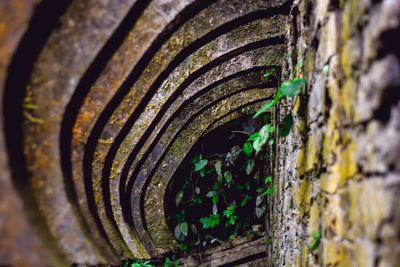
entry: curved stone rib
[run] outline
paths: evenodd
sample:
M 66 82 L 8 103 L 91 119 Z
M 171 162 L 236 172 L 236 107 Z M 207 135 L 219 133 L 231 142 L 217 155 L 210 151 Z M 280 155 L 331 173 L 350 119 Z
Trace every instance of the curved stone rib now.
M 117 176 L 117 179 L 120 179 L 120 191 L 125 192 L 125 187 L 132 187 L 127 184 L 134 180 L 127 180 L 127 177 L 136 176 L 139 170 L 136 166 L 141 166 L 148 155 L 158 141 L 160 137 L 165 131 L 166 128 L 177 115 L 192 99 L 184 98 L 180 95 L 177 99 L 176 102 L 171 105 L 170 109 L 165 112 L 169 116 L 163 116 L 158 123 L 150 133 L 144 133 L 143 136 L 148 136 L 142 145 L 139 145 L 131 150 L 121 172 L 121 176 Z M 198 97 L 212 89 L 226 83 L 227 84 L 234 84 L 239 81 L 245 86 L 248 80 L 252 80 L 261 82 L 262 72 L 268 69 L 268 67 L 257 67 L 249 69 L 243 70 L 226 77 L 206 87 L 198 92 L 192 93 L 192 97 Z M 149 127 L 146 131 L 153 129 Z
M 121 193 L 123 196 L 125 193 L 125 187 L 131 188 L 133 185 L 128 185 L 128 181 L 130 184 L 134 181 L 133 179 L 127 180 L 127 177 L 135 176 L 139 173 L 140 169 L 135 167 L 142 165 L 151 151 L 169 126 L 182 110 L 184 108 L 192 101 L 192 98 L 196 98 L 201 96 L 207 92 L 223 85 L 223 87 L 230 86 L 234 89 L 237 87 L 236 83 L 240 83 L 242 87 L 246 87 L 250 86 L 250 82 L 254 83 L 258 82 L 260 84 L 267 81 L 263 80 L 261 73 L 267 68 L 255 68 L 244 70 L 224 78 L 210 85 L 199 91 L 191 92 L 191 94 L 184 97 L 181 94 L 178 98 L 164 114 L 166 114 L 155 127 L 139 151 L 132 150 L 128 157 L 121 173 L 119 184 Z M 112 191 L 112 200 L 115 205 L 117 205 L 116 199 L 114 201 L 115 192 Z M 270 81 L 267 83 L 273 85 Z M 113 183 L 116 180 L 112 180 Z
M 86 190 L 91 195 L 91 185 L 84 186 L 84 182 L 80 180 L 84 175 L 81 170 L 85 168 L 83 157 L 85 144 L 95 121 L 94 118 L 98 118 L 101 109 L 114 92 L 111 88 L 118 88 L 131 69 L 131 65 L 143 65 L 143 60 L 152 49 L 152 45 L 160 39 L 161 44 L 165 34 L 165 29 L 170 30 L 170 25 L 178 24 L 184 15 L 175 16 L 185 8 L 190 8 L 196 10 L 197 5 L 191 5 L 189 1 L 182 1 L 177 5 L 173 5 L 174 1 L 153 1 L 145 11 L 143 16 L 139 20 L 120 49 L 117 52 L 99 78 L 89 92 L 78 117 L 73 131 L 72 150 L 72 171 L 79 201 L 82 205 L 88 215 L 89 213 L 86 202 Z M 135 256 L 148 255 L 140 246 L 136 247 L 136 243 L 131 240 L 127 244 Z M 111 236 L 119 236 L 119 233 L 111 226 L 107 230 Z M 92 212 L 97 213 L 94 203 L 89 195 L 89 205 L 93 205 Z M 101 209 L 103 221 L 106 220 L 106 227 L 110 225 L 107 221 L 107 217 Z M 125 246 L 120 242 L 114 240 L 114 247 Z M 155 17 L 158 17 L 159 23 L 150 23 Z M 200 6 L 204 6 L 208 1 L 203 1 Z M 154 28 L 149 31 L 149 24 Z M 140 40 L 140 46 L 137 40 Z M 97 92 L 101 90 L 102 93 Z M 94 214 L 95 217 L 99 215 Z
M 262 101 L 254 104 L 250 106 L 225 115 L 214 122 L 206 129 L 199 139 L 201 139 L 212 131 L 227 124 L 232 121 L 238 118 L 249 116 L 251 116 L 263 106 L 266 103 Z
M 155 246 L 161 251 L 174 249 L 174 239 L 165 220 L 164 209 L 164 201 L 163 196 L 173 174 L 185 156 L 200 136 L 212 122 L 230 112 L 237 109 L 259 100 L 265 96 L 265 89 L 252 89 L 234 95 L 221 101 L 201 112 L 201 114 L 193 119 L 178 136 L 168 148 L 163 159 L 158 163 L 154 173 L 148 182 L 148 186 L 143 188 L 142 194 L 144 198 L 143 206 L 146 225 Z M 132 201 L 137 201 L 137 199 L 132 199 Z
M 87 140 L 87 136 L 90 132 L 87 127 L 91 128 L 90 122 L 95 121 L 94 116 L 99 113 L 99 108 L 101 109 L 103 103 L 108 103 L 102 95 L 111 96 L 114 91 L 109 89 L 117 87 L 122 76 L 129 68 L 124 67 L 129 65 L 129 60 L 136 60 L 130 51 L 132 46 L 132 38 L 128 38 L 126 42 L 115 56 L 115 59 L 101 75 L 99 80 L 93 88 L 92 93 L 87 98 L 87 104 L 86 108 L 83 108 L 75 128 L 74 129 L 74 134 L 77 138 L 73 140 L 72 151 L 74 152 L 72 164 L 73 170 L 73 177 L 76 177 L 74 181 L 77 192 L 79 202 L 81 206 L 90 221 L 89 210 L 87 207 L 84 184 L 79 180 L 83 175 L 81 171 L 84 167 L 82 159 L 83 157 L 83 147 Z M 280 3 L 278 0 L 277 2 L 265 4 L 254 4 L 253 10 L 258 7 L 265 6 L 275 6 Z M 93 216 L 96 217 L 96 210 L 94 201 L 89 201 L 89 204 L 92 208 Z M 232 1 L 227 5 L 225 5 L 224 14 L 229 12 L 232 6 Z M 64 147 L 68 147 L 69 140 L 64 142 Z M 200 22 L 208 16 L 204 16 L 198 20 Z M 65 136 L 70 135 L 67 127 Z M 139 26 L 148 25 L 145 23 L 138 23 Z M 86 191 L 89 191 L 89 195 L 91 195 L 90 189 L 86 188 Z M 79 91 L 86 90 L 85 88 L 79 88 Z M 197 28 L 195 33 L 201 32 Z M 67 112 L 67 114 L 72 114 L 75 112 Z M 79 102 L 79 99 L 71 102 Z M 69 156 L 65 156 L 69 162 Z M 69 172 L 69 166 L 67 166 L 67 172 Z M 96 91 L 102 90 L 101 94 Z M 105 90 L 105 87 L 112 87 Z M 68 154 L 69 149 L 65 149 Z M 96 138 L 92 141 L 97 142 Z M 131 241 L 131 247 L 134 246 Z M 211 8 L 207 10 L 215 10 Z M 224 8 L 220 8 L 220 11 Z M 152 50 L 151 48 L 147 50 Z
M 157 112 L 168 99 L 167 89 L 163 86 L 156 95 L 154 101 L 150 101 L 149 105 L 141 115 L 125 138 L 120 147 L 113 161 L 110 171 L 107 168 L 105 176 L 101 178 L 107 181 L 111 170 L 110 183 L 110 192 L 113 192 L 112 197 L 111 207 L 115 207 L 114 214 L 116 221 L 123 236 L 126 236 L 125 240 L 133 239 L 129 235 L 129 231 L 122 214 L 121 204 L 119 194 L 115 194 L 119 189 L 120 174 L 124 166 L 130 150 L 138 151 L 135 148 L 139 141 L 144 139 L 153 130 L 156 123 L 160 117 L 166 118 L 162 112 Z M 226 35 L 221 36 L 192 55 L 183 63 L 181 68 L 177 68 L 174 72 L 176 72 L 175 76 L 179 76 L 179 74 L 186 71 L 186 62 L 192 63 L 194 59 L 207 52 L 211 56 L 206 56 L 206 60 L 194 63 L 193 69 L 196 70 L 195 66 L 198 65 L 200 67 L 212 60 L 219 57 L 223 52 L 218 50 L 225 50 L 229 51 L 242 42 L 250 42 L 270 36 L 272 30 L 267 30 L 265 34 L 262 34 L 263 30 L 271 25 L 271 20 L 275 21 L 274 18 L 270 20 L 259 20 L 240 27 Z M 101 170 L 104 165 L 108 168 L 105 162 L 103 166 L 104 159 L 98 159 L 95 167 Z M 246 31 L 246 41 L 240 40 L 237 36 L 238 32 L 242 34 Z M 230 43 L 232 46 L 222 46 L 223 43 Z M 253 36 L 250 32 L 254 32 Z M 280 33 L 277 28 L 278 34 Z M 161 95 L 163 97 L 157 97 Z
M 32 67 L 40 49 L 51 33 L 55 23 L 68 7 L 68 1 L 58 1 L 56 5 L 50 2 L 42 3 L 32 0 L 28 0 L 23 5 L 18 1 L 1 1 L 0 6 L 0 25 L 2 25 L 0 47 L 0 104 L 0 111 L 2 115 L 0 119 L 0 242 L 0 265 L 7 266 L 48 266 L 57 263 L 67 265 L 68 262 L 40 216 L 34 199 L 26 185 L 27 175 L 23 157 L 22 143 L 16 144 L 15 140 L 21 140 L 22 106 L 13 104 L 16 102 L 20 103 L 23 91 L 30 76 Z M 47 22 L 46 27 L 41 27 L 38 22 L 43 20 Z M 52 14 L 47 14 L 46 10 L 52 10 Z M 34 223 L 38 219 L 41 223 Z
M 259 72 L 252 75 L 247 75 L 218 86 L 214 86 L 210 88 L 205 88 L 203 92 L 198 92 L 201 96 L 195 96 L 197 99 L 187 98 L 178 102 L 184 101 L 184 103 L 178 103 L 178 106 L 186 106 L 182 111 L 181 109 L 178 117 L 167 115 L 171 119 L 168 124 L 165 124 L 165 128 L 162 133 L 155 132 L 155 135 L 165 134 L 161 137 L 158 137 L 157 141 L 164 145 L 167 140 L 171 139 L 176 133 L 180 131 L 180 126 L 184 121 L 189 119 L 203 107 L 211 102 L 214 102 L 221 98 L 225 98 L 244 89 L 240 89 L 247 86 L 247 90 L 256 84 L 262 86 L 266 86 L 261 82 L 259 81 L 261 76 Z M 145 157 L 150 161 L 145 168 L 138 168 L 143 165 L 139 165 L 137 169 L 141 171 L 139 179 L 135 180 L 134 191 L 136 195 L 135 199 L 140 199 L 140 192 L 146 180 L 147 175 L 151 169 L 151 164 L 155 164 L 157 157 L 161 155 L 161 148 L 157 148 L 156 151 L 150 154 L 151 159 L 148 159 L 148 152 Z M 145 244 L 152 245 L 141 223 L 134 223 L 138 227 L 137 231 L 141 239 Z M 115 192 L 111 192 L 112 199 L 115 199 L 115 205 L 121 201 L 120 197 L 116 196 L 119 191 L 118 184 L 119 181 L 115 181 L 115 186 L 110 188 L 114 188 Z M 133 205 L 135 206 L 135 214 L 133 214 L 134 221 L 137 222 L 140 218 L 140 204 L 137 200 Z M 150 151 L 153 151 L 154 146 L 146 148 Z M 129 201 L 128 197 L 122 199 L 122 201 Z M 160 144 L 157 142 L 153 145 Z M 114 183 L 113 179 L 110 184 Z
M 171 140 L 175 139 L 182 129 L 193 117 L 198 115 L 204 108 L 235 94 L 255 88 L 262 88 L 269 85 L 260 83 L 253 79 L 255 77 L 246 77 L 251 79 L 247 81 L 243 76 L 242 79 L 237 79 L 215 87 L 211 91 L 205 92 L 205 94 L 195 99 L 180 112 L 180 114 L 171 121 L 166 130 L 152 149 L 150 155 L 146 157 L 147 161 L 141 166 L 140 171 L 134 185 L 131 198 L 137 201 L 132 202 L 132 206 L 134 221 L 136 222 L 137 230 L 142 238 L 146 234 L 145 225 L 137 222 L 141 219 L 140 209 L 142 204 L 139 200 L 141 197 L 142 190 L 146 182 L 147 178 L 160 160 Z M 272 92 L 266 92 L 265 95 L 270 95 Z M 243 82 L 243 84 L 237 83 L 239 82 Z
M 74 173 L 74 177 L 78 177 L 77 178 L 81 177 L 82 174 L 80 174 L 81 172 L 82 166 L 78 166 L 80 165 L 82 161 L 78 159 L 82 157 L 83 150 L 82 152 L 82 148 L 84 142 L 85 144 L 85 141 L 83 141 L 87 138 L 81 138 L 84 140 L 76 140 L 74 141 L 77 146 L 73 145 L 74 149 L 73 148 L 74 154 L 74 158 L 73 162 L 77 162 L 77 164 L 73 164 Z M 97 106 L 102 106 L 98 104 L 99 100 L 101 102 L 102 99 L 98 100 L 99 98 L 99 94 L 96 94 L 95 97 L 96 102 L 91 101 L 87 101 L 90 103 L 90 108 L 94 110 L 92 113 L 95 112 Z M 75 129 L 82 128 L 83 130 L 84 131 L 78 130 L 78 136 L 84 135 L 88 135 L 90 131 L 89 131 L 84 127 L 78 126 L 80 127 L 75 127 Z M 90 114 L 90 112 L 86 112 L 85 109 L 83 109 L 84 111 L 82 116 L 84 117 L 84 120 L 88 121 L 92 121 L 93 118 L 92 117 Z M 111 138 L 104 138 L 100 140 L 113 140 L 112 136 Z M 84 193 L 83 190 L 82 186 L 80 186 L 81 189 L 80 192 Z M 267 6 L 272 6 L 272 4 L 270 2 L 268 5 L 264 5 Z M 128 105 L 130 109 L 131 107 L 131 106 L 128 102 L 127 107 Z M 259 5 L 254 5 L 255 7 L 259 7 Z M 97 142 L 97 140 L 96 139 L 92 140 Z M 112 90 L 105 90 L 107 91 L 111 91 L 112 93 Z M 278 11 L 281 12 L 283 12 L 279 9 Z M 148 81 L 149 80 L 146 80 L 146 84 Z M 102 145 L 107 145 L 105 144 L 99 144 Z M 249 9 L 252 10 L 254 10 L 254 6 L 253 9 Z M 90 165 L 90 162 L 87 164 Z M 79 188 L 79 183 L 78 182 L 78 186 Z M 83 199 L 84 199 L 85 196 L 83 196 Z M 89 143 L 91 143 L 90 141 L 89 139 Z M 82 201 L 86 201 L 84 200 L 80 200 Z M 110 217 L 111 215 L 107 216 Z M 210 10 L 212 10 L 211 7 Z M 284 10 L 284 8 L 281 9 Z M 126 111 L 127 113 L 129 112 L 127 111 Z M 89 156 L 88 156 L 89 158 L 91 157 Z M 80 198 L 81 199 L 82 199 L 82 197 Z
M 131 131 L 127 134 L 118 151 L 114 159 L 120 167 L 114 165 L 113 168 L 121 172 L 121 163 L 124 165 L 126 155 L 132 147 L 134 148 L 137 143 L 139 138 L 143 139 L 142 132 L 147 131 L 144 135 L 146 137 L 155 128 L 155 123 L 159 121 L 163 115 L 163 112 L 158 112 L 156 116 L 154 113 L 158 110 L 160 99 L 157 95 L 165 94 L 171 89 L 167 87 L 170 80 L 177 80 L 176 77 L 182 77 L 179 79 L 183 79 L 191 73 L 208 64 L 222 54 L 222 51 L 226 52 L 230 51 L 234 48 L 252 41 L 261 40 L 264 38 L 271 37 L 269 29 L 263 36 L 262 29 L 269 27 L 271 21 L 267 20 L 259 20 L 243 26 L 211 42 L 186 59 L 179 68 L 175 69 L 171 76 L 158 91 L 155 97 L 156 101 L 151 101 L 145 110 L 140 116 L 138 120 L 134 123 Z M 246 34 L 246 40 L 244 41 L 239 39 L 235 33 L 239 33 L 243 34 L 244 31 Z M 222 46 L 223 42 L 230 43 L 231 47 L 227 46 Z M 190 65 L 191 71 L 187 72 L 187 65 Z M 256 32 L 252 35 L 250 29 Z M 201 61 L 195 59 L 203 57 Z M 175 83 L 179 84 L 179 81 Z M 144 129 L 142 131 L 138 129 Z
M 131 0 L 121 0 L 117 7 L 112 2 L 104 1 L 74 1 L 61 20 L 61 26 L 53 33 L 44 47 L 35 65 L 31 80 L 27 89 L 25 101 L 36 109 L 25 109 L 24 136 L 24 143 L 28 169 L 31 174 L 32 188 L 40 209 L 50 228 L 50 232 L 58 241 L 60 246 L 65 252 L 71 261 L 90 263 L 95 264 L 104 261 L 104 257 L 96 249 L 90 238 L 82 228 L 81 219 L 73 209 L 66 194 L 60 162 L 59 140 L 60 132 L 60 126 L 64 109 L 81 75 L 93 60 L 97 53 L 135 1 Z M 91 14 L 91 16 L 80 16 L 83 14 Z
M 78 198 L 84 207 L 86 200 L 86 190 L 89 195 L 89 205 L 93 206 L 92 210 L 100 218 L 110 237 L 113 241 L 115 247 L 121 246 L 125 247 L 125 242 L 119 238 L 120 234 L 118 230 L 113 227 L 113 218 L 106 214 L 104 209 L 95 207 L 98 199 L 92 199 L 91 176 L 90 172 L 85 175 L 82 172 L 83 169 L 88 169 L 83 161 L 85 143 L 91 143 L 87 140 L 95 121 L 94 118 L 98 118 L 100 111 L 115 92 L 114 88 L 118 88 L 131 70 L 132 66 L 134 66 L 133 74 L 141 70 L 154 49 L 161 45 L 168 34 L 173 31 L 175 24 L 179 25 L 184 18 L 194 12 L 197 12 L 206 6 L 208 1 L 192 4 L 193 1 L 181 1 L 177 5 L 175 1 L 153 1 L 145 11 L 129 34 L 128 38 L 124 42 L 105 69 L 99 78 L 90 90 L 84 101 L 73 130 L 74 134 L 72 142 L 72 165 L 74 181 L 76 185 Z M 132 238 L 125 240 L 131 252 L 138 257 L 148 255 L 140 245 L 135 243 Z M 157 16 L 157 23 L 149 23 Z M 83 181 L 79 180 L 85 176 L 86 189 Z M 97 137 L 92 141 L 97 142 Z M 89 212 L 86 207 L 87 215 Z
M 266 62 L 270 62 L 274 67 L 280 63 L 280 56 L 284 50 L 284 45 L 271 46 L 273 47 L 261 48 L 246 52 L 223 63 L 224 64 L 219 65 L 199 78 L 199 79 L 191 84 L 195 90 L 201 91 L 200 90 L 219 80 L 231 75 L 244 69 L 251 68 L 255 66 L 264 66 Z M 133 217 L 135 227 L 138 227 L 142 223 L 140 219 Z M 146 235 L 144 231 L 141 237 L 142 241 L 148 244 L 152 244 L 148 241 L 145 241 Z M 186 84 L 182 84 L 180 88 L 176 89 L 179 93 L 186 88 Z M 142 186 L 135 186 L 136 188 L 140 188 Z M 139 227 L 143 230 L 143 225 Z
M 63 172 L 67 191 L 69 191 L 69 200 L 82 215 L 82 221 L 87 224 L 92 238 L 101 251 L 107 255 L 111 250 L 114 254 L 121 254 L 120 252 L 116 252 L 112 246 L 110 241 L 95 212 L 90 213 L 90 208 L 93 212 L 93 206 L 88 206 L 86 198 L 82 199 L 77 197 L 79 190 L 84 188 L 84 179 L 76 179 L 75 184 L 72 179 L 71 160 L 71 148 L 72 130 L 78 109 L 87 92 L 87 85 L 92 83 L 98 76 L 108 60 L 121 44 L 129 31 L 133 26 L 142 12 L 148 4 L 148 0 L 137 0 L 113 33 L 99 52 L 93 61 L 82 76 L 65 110 L 64 116 L 61 125 L 60 145 L 61 153 L 61 165 Z M 114 257 L 113 263 L 118 264 L 118 257 Z M 80 186 L 77 186 L 78 182 Z

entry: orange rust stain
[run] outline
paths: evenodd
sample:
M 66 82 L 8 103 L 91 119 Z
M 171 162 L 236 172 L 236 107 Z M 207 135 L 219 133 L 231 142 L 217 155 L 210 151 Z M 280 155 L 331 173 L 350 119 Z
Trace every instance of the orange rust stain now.
M 4 23 L 0 23 L 0 38 L 2 38 L 5 34 L 6 28 L 6 24 Z
M 49 165 L 49 159 L 47 155 L 41 149 L 37 148 L 35 151 L 35 159 L 36 167 L 39 169 L 44 169 L 48 167 Z

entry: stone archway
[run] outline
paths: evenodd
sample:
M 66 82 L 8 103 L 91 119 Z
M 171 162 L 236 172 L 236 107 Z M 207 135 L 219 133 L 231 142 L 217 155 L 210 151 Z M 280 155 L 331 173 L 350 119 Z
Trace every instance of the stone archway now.
M 0 179 L 1 219 L 0 264 L 35 266 L 79 264 L 120 264 L 121 260 L 137 258 L 158 259 L 177 246 L 165 221 L 164 204 L 165 189 L 192 146 L 206 133 L 244 115 L 237 110 L 248 105 L 260 108 L 262 102 L 273 98 L 282 83 L 300 76 L 308 83 L 298 97 L 281 100 L 274 111 L 274 123 L 277 128 L 289 111 L 294 116 L 294 127 L 287 137 L 275 139 L 273 194 L 269 199 L 266 237 L 272 242 L 238 240 L 214 250 L 207 250 L 205 265 L 247 264 L 277 266 L 313 266 L 322 265 L 395 266 L 400 256 L 398 197 L 400 182 L 398 159 L 400 155 L 399 98 L 400 77 L 399 50 L 392 40 L 400 31 L 399 21 L 400 5 L 397 1 L 324 1 L 250 0 L 178 1 L 168 0 L 72 1 L 25 1 L 21 4 L 11 0 L 0 4 L 0 88 L 2 103 L 0 134 Z M 187 265 L 201 265 L 194 255 L 187 255 L 180 262 Z M 278 71 L 274 79 L 263 78 L 263 73 L 272 67 Z M 231 258 L 223 256 L 236 250 L 244 251 Z

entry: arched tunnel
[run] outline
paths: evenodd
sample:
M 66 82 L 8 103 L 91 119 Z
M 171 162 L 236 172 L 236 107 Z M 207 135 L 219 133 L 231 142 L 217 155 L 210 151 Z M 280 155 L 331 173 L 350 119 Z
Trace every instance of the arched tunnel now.
M 170 266 L 165 260 L 173 254 L 175 263 L 181 266 L 398 266 L 400 262 L 400 213 L 398 208 L 400 185 L 400 72 L 398 39 L 400 32 L 400 2 L 391 0 L 372 1 L 242 0 L 84 0 L 23 0 L 9 0 L 0 2 L 0 89 L 2 104 L 0 135 L 0 266 L 77 266 L 147 264 Z M 262 192 L 264 206 L 260 217 L 259 196 L 249 194 L 240 204 L 244 211 L 256 209 L 258 221 L 248 223 L 249 235 L 241 234 L 214 244 L 177 253 L 180 247 L 179 236 L 188 232 L 178 218 L 178 234 L 169 220 L 181 200 L 174 199 L 188 167 L 194 168 L 190 176 L 214 162 L 209 171 L 221 179 L 221 163 L 209 155 L 217 153 L 233 154 L 222 149 L 232 143 L 239 142 L 241 157 L 255 155 L 255 160 L 246 158 L 243 172 L 257 179 L 262 175 L 270 178 L 270 191 Z M 258 144 L 252 139 L 240 135 L 262 134 L 267 119 L 271 137 Z M 191 159 L 199 151 L 209 158 L 200 168 Z M 265 118 L 256 121 L 254 113 L 262 113 Z M 247 201 L 256 206 L 247 209 Z M 210 199 L 216 190 L 206 194 Z

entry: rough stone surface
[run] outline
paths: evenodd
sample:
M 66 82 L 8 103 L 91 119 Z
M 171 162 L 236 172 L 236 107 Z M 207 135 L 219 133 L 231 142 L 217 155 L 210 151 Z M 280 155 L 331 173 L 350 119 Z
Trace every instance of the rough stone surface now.
M 235 119 L 250 115 L 273 95 L 280 83 L 295 77 L 304 77 L 308 84 L 299 97 L 283 99 L 272 113 L 276 125 L 290 111 L 294 116 L 294 125 L 288 136 L 275 141 L 275 159 L 266 164 L 274 169 L 273 194 L 269 199 L 265 233 L 250 239 L 238 239 L 201 252 L 202 258 L 194 251 L 179 260 L 184 266 L 398 266 L 400 262 L 400 74 L 400 50 L 395 39 L 400 33 L 400 2 L 395 0 L 273 0 L 269 1 L 251 0 L 158 0 L 146 1 L 126 0 L 52 1 L 9 0 L 0 2 L 0 97 L 2 101 L 0 123 L 0 265 L 35 266 L 118 264 L 125 258 L 159 258 L 177 246 L 165 220 L 164 201 L 166 188 L 190 150 L 202 136 Z M 277 68 L 277 79 L 264 79 L 262 73 L 272 67 Z M 272 245 L 266 245 L 266 237 L 272 240 Z
M 278 142 L 275 184 L 276 190 L 274 213 L 275 224 L 270 230 L 273 237 L 273 262 L 278 266 L 397 266 L 400 262 L 400 255 L 398 195 L 400 190 L 398 161 L 400 157 L 399 136 L 400 89 L 399 50 L 391 48 L 389 39 L 394 37 L 399 29 L 398 19 L 400 14 L 398 1 L 351 1 L 300 1 L 295 9 L 300 12 L 291 18 L 299 23 L 288 28 L 287 37 L 292 46 L 287 50 L 297 53 L 285 63 L 288 72 L 293 76 L 303 75 L 292 67 L 300 60 L 305 60 L 303 74 L 308 80 L 307 90 L 295 104 L 295 128 L 289 136 Z M 318 246 L 311 248 L 317 232 L 321 234 Z M 291 104 L 289 100 L 282 104 L 281 117 L 286 111 L 286 107 Z M 315 10 L 310 15 L 309 6 Z M 390 13 L 386 8 L 391 5 Z
M 20 197 L 20 192 L 13 182 L 12 171 L 9 165 L 9 159 L 6 152 L 6 146 L 4 132 L 4 119 L 2 115 L 0 121 L 0 237 L 0 266 L 5 266 L 9 265 L 18 266 L 46 266 L 60 262 L 66 263 L 63 259 L 64 256 L 55 248 L 49 250 L 40 240 L 45 240 L 51 243 L 52 241 L 48 239 L 48 234 L 43 233 L 39 234 L 39 227 L 32 222 L 33 212 L 29 212 L 29 207 L 24 206 L 24 199 Z M 4 100 L 3 94 L 7 77 L 7 70 L 17 47 L 18 43 L 21 39 L 28 26 L 29 21 L 32 17 L 35 5 L 39 4 L 39 1 L 27 1 L 4 1 L 0 3 L 0 100 L 2 104 Z M 0 105 L 1 114 L 4 112 L 3 105 Z

